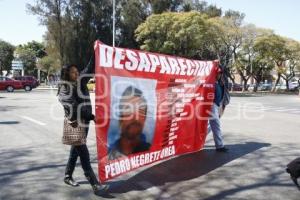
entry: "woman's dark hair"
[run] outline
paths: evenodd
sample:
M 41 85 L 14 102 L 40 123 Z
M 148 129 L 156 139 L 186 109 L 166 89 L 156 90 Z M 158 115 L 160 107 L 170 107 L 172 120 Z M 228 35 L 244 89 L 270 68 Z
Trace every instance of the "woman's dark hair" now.
M 69 77 L 70 70 L 73 66 L 74 67 L 78 69 L 79 69 L 77 65 L 73 64 L 68 65 L 64 66 L 63 66 L 61 70 L 61 75 L 60 77 L 62 81 L 70 81 L 70 75 Z

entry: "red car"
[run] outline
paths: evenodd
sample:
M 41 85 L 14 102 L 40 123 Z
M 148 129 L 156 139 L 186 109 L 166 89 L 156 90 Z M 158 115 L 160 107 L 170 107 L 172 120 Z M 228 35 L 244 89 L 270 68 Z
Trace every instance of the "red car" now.
M 39 84 L 39 82 L 35 77 L 31 76 L 17 76 L 19 77 L 14 77 L 14 79 L 22 82 L 23 87 L 25 90 L 26 91 L 30 91 L 34 88 L 36 88 Z
M 21 81 L 16 81 L 18 80 L 11 79 L 7 77 L 0 76 L 0 90 L 6 90 L 8 92 L 13 92 L 15 88 L 16 89 L 20 89 L 24 88 Z

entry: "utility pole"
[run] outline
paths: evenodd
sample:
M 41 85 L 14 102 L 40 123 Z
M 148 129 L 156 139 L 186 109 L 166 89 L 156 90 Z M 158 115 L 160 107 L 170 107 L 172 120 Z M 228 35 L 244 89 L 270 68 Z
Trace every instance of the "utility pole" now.
M 252 59 L 250 62 L 250 66 L 251 80 L 251 84 L 253 84 L 253 70 Z
M 116 4 L 115 6 L 115 0 L 113 0 L 113 47 L 115 47 L 115 8 Z

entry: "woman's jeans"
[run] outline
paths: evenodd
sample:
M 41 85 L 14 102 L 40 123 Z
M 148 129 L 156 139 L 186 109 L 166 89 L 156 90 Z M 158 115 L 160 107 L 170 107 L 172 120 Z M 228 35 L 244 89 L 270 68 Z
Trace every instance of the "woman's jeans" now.
M 90 161 L 90 157 L 88 149 L 85 143 L 84 145 L 74 146 L 73 145 L 71 146 L 70 153 L 66 168 L 65 173 L 65 175 L 72 176 L 73 173 L 75 168 L 78 157 L 80 158 L 82 168 L 83 168 L 85 174 L 87 174 L 93 172 Z M 87 123 L 86 134 L 87 136 L 88 132 L 88 127 L 89 123 Z
M 68 162 L 66 167 L 65 174 L 66 175 L 72 176 L 73 173 L 75 168 L 78 156 L 80 157 L 81 165 L 85 173 L 92 171 L 92 168 L 90 163 L 90 159 L 89 152 L 86 145 L 84 144 L 85 145 L 75 146 L 71 146 L 71 148 Z

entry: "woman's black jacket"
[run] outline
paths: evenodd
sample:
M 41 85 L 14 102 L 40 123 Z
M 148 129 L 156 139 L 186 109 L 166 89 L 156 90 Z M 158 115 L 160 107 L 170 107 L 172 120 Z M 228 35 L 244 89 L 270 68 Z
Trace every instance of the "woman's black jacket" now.
M 90 120 L 94 120 L 94 116 L 92 113 L 92 109 L 89 91 L 87 87 L 87 84 L 90 78 L 94 76 L 95 70 L 94 58 L 92 58 L 89 63 L 80 73 L 78 81 L 74 83 L 68 82 L 60 82 L 58 89 L 58 98 L 64 109 L 65 117 L 72 122 L 76 121 L 85 122 L 89 122 Z

